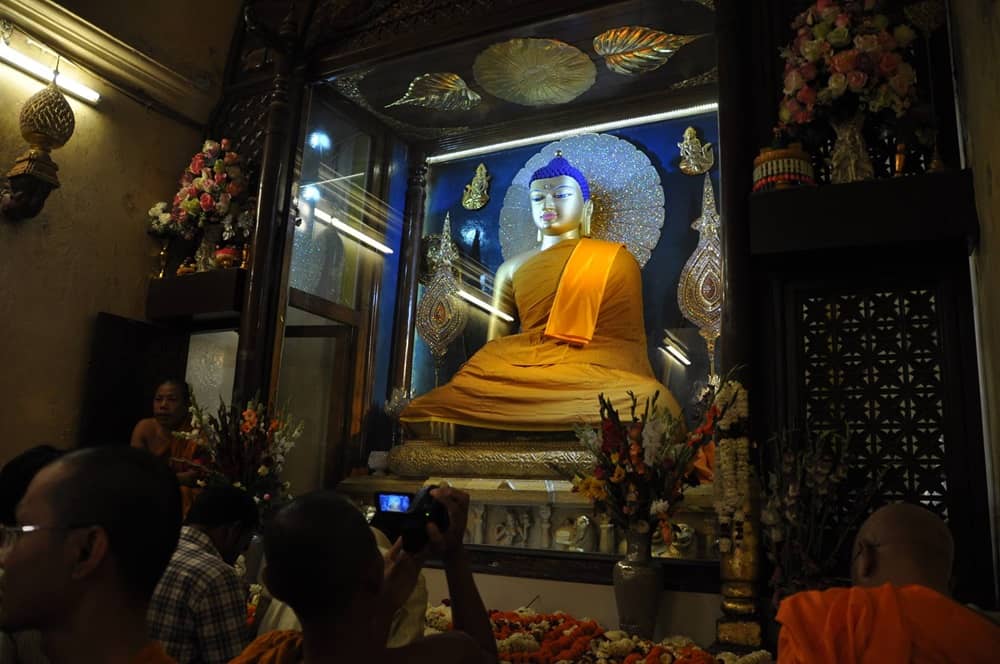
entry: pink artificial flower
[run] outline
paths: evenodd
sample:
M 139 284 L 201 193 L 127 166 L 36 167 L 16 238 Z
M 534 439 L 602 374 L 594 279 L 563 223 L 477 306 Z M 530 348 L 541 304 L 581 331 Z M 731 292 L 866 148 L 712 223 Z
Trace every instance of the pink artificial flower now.
M 179 193 L 174 195 L 173 202 L 173 206 L 177 206 L 182 202 L 183 198 L 182 194 L 180 193 Z
M 222 185 L 226 181 L 226 177 L 225 173 L 217 173 L 214 178 L 214 181 L 217 186 Z
M 222 138 L 220 142 L 220 146 L 222 150 L 227 151 L 229 150 L 231 146 L 231 141 L 227 138 Z
M 795 123 L 800 124 L 806 124 L 812 121 L 812 115 L 811 111 L 806 110 L 802 110 L 794 114 L 794 119 Z
M 805 81 L 811 81 L 815 79 L 818 74 L 816 64 L 807 62 L 799 67 L 798 71 Z
M 186 170 L 181 177 L 180 184 L 183 186 L 191 185 L 190 184 L 192 181 L 194 176 L 191 172 Z
M 803 86 L 798 92 L 796 96 L 796 100 L 810 108 L 815 104 L 817 96 L 816 90 L 809 86 Z
M 201 172 L 204 167 L 204 159 L 203 155 L 199 153 L 193 157 L 188 170 L 193 174 L 197 174 Z
M 845 28 L 850 25 L 850 16 L 845 13 L 840 13 L 836 18 L 834 22 L 836 27 L 840 27 Z
M 855 49 L 851 49 L 840 52 L 834 55 L 831 60 L 831 68 L 837 73 L 846 74 L 856 68 L 858 53 Z
M 855 70 L 847 74 L 848 87 L 854 92 L 860 92 L 865 86 L 868 81 L 868 75 L 861 71 Z
M 207 193 L 203 193 L 200 198 L 199 201 L 201 208 L 205 211 L 211 211 L 215 206 L 214 201 L 211 195 Z
M 239 158 L 238 154 L 234 152 L 226 152 L 223 159 L 225 165 L 229 166 L 234 164 L 238 162 Z
M 892 53 L 885 53 L 882 56 L 878 64 L 878 69 L 880 74 L 885 77 L 888 78 L 895 74 L 903 59 L 898 54 Z
M 230 182 L 226 188 L 226 192 L 230 194 L 233 197 L 237 197 L 242 191 L 242 186 L 235 182 Z
M 790 114 L 794 116 L 798 112 L 803 109 L 802 108 L 798 101 L 793 98 L 788 98 L 783 101 L 782 107 Z
M 190 198 L 196 198 L 198 195 L 198 190 L 196 187 L 192 186 L 186 190 L 187 197 Z

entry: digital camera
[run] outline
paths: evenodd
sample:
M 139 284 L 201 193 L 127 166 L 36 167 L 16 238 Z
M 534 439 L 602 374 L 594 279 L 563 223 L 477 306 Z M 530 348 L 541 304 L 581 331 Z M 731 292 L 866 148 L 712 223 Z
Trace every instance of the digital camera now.
M 394 543 L 399 536 L 403 537 L 403 549 L 408 552 L 415 553 L 422 551 L 428 543 L 427 524 L 434 523 L 443 534 L 449 528 L 449 520 L 447 510 L 443 504 L 435 500 L 430 494 L 431 490 L 437 488 L 436 485 L 424 486 L 416 495 L 379 493 L 376 497 L 378 508 L 372 520 L 372 525 L 382 531 Z

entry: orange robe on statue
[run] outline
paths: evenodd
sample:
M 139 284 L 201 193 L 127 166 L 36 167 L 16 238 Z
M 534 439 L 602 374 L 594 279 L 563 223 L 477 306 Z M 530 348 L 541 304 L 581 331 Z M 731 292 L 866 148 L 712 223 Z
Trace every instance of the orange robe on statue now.
M 655 379 L 648 359 L 644 326 L 640 267 L 630 253 L 622 246 L 599 240 L 566 240 L 527 259 L 512 277 L 513 294 L 520 320 L 520 332 L 490 341 L 459 369 L 450 382 L 414 399 L 400 417 L 407 423 L 442 422 L 472 427 L 510 431 L 569 431 L 580 425 L 595 425 L 601 420 L 597 396 L 602 392 L 625 414 L 630 407 L 629 389 L 642 401 L 659 391 L 658 403 L 675 415 L 680 408 L 668 389 Z
M 1000 627 L 969 609 L 926 587 L 914 585 L 899 587 L 886 584 L 876 588 L 854 587 L 802 592 L 789 597 L 781 603 L 777 618 L 782 625 L 779 639 L 778 664 L 945 664 L 986 664 L 1000 661 Z
M 303 640 L 301 632 L 287 630 L 269 632 L 258 637 L 236 658 L 231 660 L 230 664 L 297 664 L 303 660 L 303 651 L 302 646 Z

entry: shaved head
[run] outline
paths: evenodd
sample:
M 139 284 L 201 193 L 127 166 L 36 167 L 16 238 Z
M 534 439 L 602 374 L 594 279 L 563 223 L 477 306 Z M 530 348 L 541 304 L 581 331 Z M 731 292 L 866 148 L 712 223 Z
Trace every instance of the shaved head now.
M 875 512 L 863 523 L 855 541 L 853 553 L 852 575 L 855 585 L 876 586 L 888 583 L 899 586 L 911 584 L 923 585 L 947 594 L 952 572 L 954 545 L 950 531 L 941 518 L 923 507 L 904 503 L 898 503 L 883 507 Z

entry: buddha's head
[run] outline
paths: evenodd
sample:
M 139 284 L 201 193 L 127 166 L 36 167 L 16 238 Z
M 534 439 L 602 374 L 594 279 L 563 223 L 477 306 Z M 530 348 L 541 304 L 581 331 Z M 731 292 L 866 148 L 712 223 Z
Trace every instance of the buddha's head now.
M 585 236 L 590 233 L 590 221 L 593 207 L 586 178 L 557 151 L 556 156 L 546 165 L 532 174 L 529 191 L 533 220 L 541 235 L 557 236 L 576 231 Z

